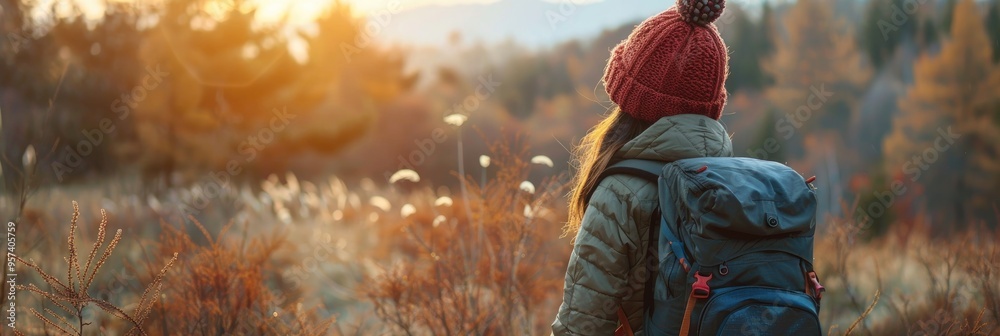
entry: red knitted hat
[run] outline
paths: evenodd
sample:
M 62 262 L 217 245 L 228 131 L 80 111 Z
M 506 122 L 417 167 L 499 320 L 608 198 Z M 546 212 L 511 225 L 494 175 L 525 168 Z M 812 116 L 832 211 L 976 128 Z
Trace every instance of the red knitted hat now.
M 604 73 L 605 88 L 611 99 L 625 112 L 638 119 L 653 123 L 662 117 L 680 114 L 701 114 L 719 120 L 727 96 L 724 85 L 728 70 L 728 57 L 727 50 L 713 22 L 720 16 L 725 6 L 725 0 L 677 0 L 676 6 L 646 20 L 634 29 L 627 39 L 621 42 L 613 51 Z

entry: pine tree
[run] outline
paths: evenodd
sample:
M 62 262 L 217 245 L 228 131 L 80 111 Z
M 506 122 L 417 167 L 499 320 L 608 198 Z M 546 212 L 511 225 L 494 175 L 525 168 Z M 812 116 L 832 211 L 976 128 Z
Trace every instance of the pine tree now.
M 760 77 L 759 85 L 758 89 L 763 89 L 774 84 L 774 79 L 772 75 L 765 70 L 763 62 L 774 54 L 776 46 L 776 39 L 778 36 L 774 11 L 769 1 L 765 1 L 762 5 L 762 12 L 758 28 L 756 29 L 757 55 L 756 63 Z
M 783 163 L 788 162 L 783 144 L 784 140 L 780 138 L 776 126 L 778 119 L 779 111 L 772 110 L 767 112 L 764 118 L 759 125 L 754 139 L 750 144 L 747 153 L 751 156 L 762 159 Z
M 905 207 L 898 205 L 890 209 L 881 209 L 886 204 L 879 197 L 891 188 L 892 183 L 884 171 L 876 168 L 869 171 L 864 172 L 870 179 L 870 184 L 858 192 L 857 209 L 855 209 L 854 214 L 858 223 L 863 224 L 866 229 L 862 233 L 862 238 L 871 239 L 884 235 L 897 219 L 897 213 L 905 209 Z
M 882 30 L 879 26 L 879 21 L 883 21 L 890 16 L 887 9 L 886 3 L 891 3 L 891 0 L 871 0 L 868 4 L 865 13 L 865 18 L 862 24 L 858 40 L 867 53 L 869 58 L 876 69 L 881 68 L 885 55 L 884 46 L 888 45 L 888 34 L 883 42 Z
M 876 69 L 880 69 L 893 53 L 902 40 L 915 34 L 917 19 L 904 12 L 905 0 L 872 0 L 868 4 L 863 22 L 860 29 L 859 39 L 869 58 Z
M 761 66 L 761 62 L 773 52 L 773 14 L 768 3 L 764 3 L 762 10 L 762 15 L 759 23 L 755 23 L 741 7 L 734 5 L 727 9 L 733 17 L 732 22 L 724 28 L 731 34 L 731 38 L 726 39 L 730 52 L 730 74 L 726 82 L 726 89 L 731 92 L 736 92 L 742 89 L 760 90 L 770 83 L 770 79 Z
M 957 4 L 960 0 L 946 0 L 943 10 L 939 19 L 941 22 L 940 28 L 942 32 L 946 35 L 952 32 L 952 25 L 954 14 L 955 9 Z
M 988 12 L 986 18 L 986 29 L 989 35 L 992 49 L 993 51 L 993 59 L 995 63 L 1000 61 L 1000 0 L 992 0 L 988 7 Z
M 968 224 L 977 219 L 993 219 L 992 210 L 1000 196 L 1000 157 L 1000 126 L 997 121 L 1000 116 L 1000 70 L 992 61 L 992 51 L 976 4 L 971 0 L 962 0 L 955 6 L 951 38 L 945 41 L 940 54 L 920 58 L 915 65 L 915 83 L 900 101 L 900 114 L 893 120 L 893 130 L 883 143 L 888 175 L 904 182 L 921 184 L 925 189 L 926 210 L 945 224 Z
M 941 34 L 934 20 L 929 18 L 923 18 L 921 25 L 921 30 L 918 36 L 919 36 L 918 42 L 921 49 L 925 50 L 939 41 L 939 37 Z
M 726 40 L 731 54 L 729 60 L 729 75 L 726 81 L 726 88 L 731 94 L 745 88 L 756 88 L 759 81 L 760 71 L 756 49 L 758 45 L 754 38 L 756 30 L 748 14 L 738 6 L 732 4 L 727 10 L 734 20 L 728 27 L 732 27 L 733 37 Z
M 762 5 L 758 42 L 761 55 L 769 56 L 775 50 L 775 40 L 776 32 L 774 11 L 769 1 L 765 1 Z

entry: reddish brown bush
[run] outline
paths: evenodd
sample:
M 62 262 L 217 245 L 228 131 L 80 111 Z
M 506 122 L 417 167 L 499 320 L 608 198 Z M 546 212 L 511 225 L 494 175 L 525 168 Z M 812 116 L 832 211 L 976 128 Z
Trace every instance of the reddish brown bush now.
M 504 144 L 491 145 L 492 158 L 490 168 L 496 174 L 484 185 L 479 185 L 473 177 L 463 177 L 470 193 L 448 209 L 462 209 L 467 201 L 470 211 L 453 210 L 449 213 L 455 216 L 442 223 L 427 211 L 419 211 L 396 226 L 397 233 L 384 243 L 409 253 L 388 268 L 385 273 L 373 278 L 364 292 L 373 304 L 378 317 L 392 324 L 397 333 L 416 334 L 463 335 L 470 334 L 539 334 L 546 330 L 560 298 L 562 281 L 569 244 L 559 239 L 563 216 L 555 214 L 563 207 L 560 195 L 563 190 L 555 177 L 546 179 L 530 192 L 519 188 L 531 169 L 524 150 L 513 152 Z
M 158 300 L 165 274 L 178 257 L 175 252 L 170 260 L 155 276 L 146 288 L 132 312 L 129 313 L 107 301 L 91 297 L 88 292 L 98 272 L 108 259 L 122 238 L 122 230 L 118 230 L 99 258 L 98 251 L 104 244 L 106 236 L 107 216 L 105 211 L 101 209 L 102 219 L 99 226 L 97 239 L 87 257 L 85 266 L 81 267 L 81 263 L 76 246 L 77 221 L 79 217 L 79 205 L 73 201 L 73 216 L 69 227 L 66 281 L 64 282 L 42 270 L 35 262 L 14 256 L 23 265 L 36 271 L 50 290 L 44 290 L 34 284 L 18 285 L 17 288 L 41 296 L 61 311 L 44 308 L 45 315 L 34 308 L 28 308 L 32 315 L 43 322 L 42 328 L 25 328 L 31 332 L 52 328 L 64 334 L 84 335 L 94 333 L 85 329 L 93 323 L 85 321 L 84 310 L 92 305 L 113 316 L 129 322 L 125 335 L 146 335 L 143 325 L 150 313 L 153 306 Z

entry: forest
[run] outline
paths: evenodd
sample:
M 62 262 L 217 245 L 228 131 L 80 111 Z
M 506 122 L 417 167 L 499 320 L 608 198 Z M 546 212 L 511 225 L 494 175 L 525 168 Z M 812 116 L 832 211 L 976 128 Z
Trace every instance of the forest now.
M 8 223 L 8 266 L 0 300 L 5 318 L 0 334 L 146 335 L 547 334 L 559 304 L 572 238 L 564 234 L 568 184 L 576 169 L 571 153 L 582 137 L 613 108 L 601 80 L 610 52 L 639 22 L 627 22 L 593 36 L 533 47 L 511 38 L 499 43 L 479 41 L 454 29 L 444 45 L 412 45 L 382 34 L 399 11 L 359 12 L 351 2 L 332 0 L 307 17 L 276 13 L 263 1 L 231 0 L 101 1 L 98 11 L 76 1 L 0 0 L 0 218 Z M 827 288 L 821 317 L 828 334 L 895 335 L 997 335 L 1000 329 L 1000 0 L 795 0 L 728 3 L 717 25 L 729 51 L 728 101 L 721 120 L 732 137 L 736 155 L 783 162 L 805 176 L 815 175 L 820 200 L 815 262 Z

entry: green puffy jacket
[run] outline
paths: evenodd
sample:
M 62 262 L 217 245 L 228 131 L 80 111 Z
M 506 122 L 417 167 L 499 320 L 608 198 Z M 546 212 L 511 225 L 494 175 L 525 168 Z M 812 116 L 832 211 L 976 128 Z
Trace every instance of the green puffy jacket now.
M 657 186 L 640 178 L 626 175 L 613 175 L 602 180 L 596 187 L 583 218 L 567 268 L 563 300 L 552 328 L 554 335 L 612 335 L 619 324 L 617 314 L 619 306 L 623 307 L 637 336 L 642 334 L 643 299 L 646 275 L 645 260 L 648 243 L 648 226 L 657 203 Z M 723 126 L 716 120 L 701 115 L 683 114 L 660 119 L 618 151 L 612 160 L 633 159 L 659 160 L 667 162 L 694 157 L 719 157 L 732 156 L 731 141 Z

